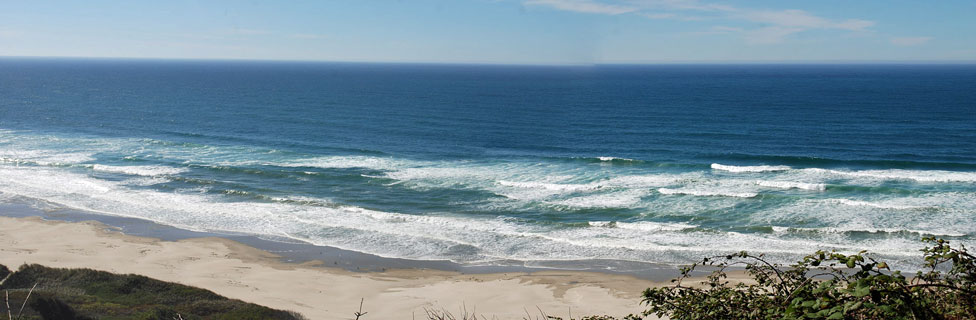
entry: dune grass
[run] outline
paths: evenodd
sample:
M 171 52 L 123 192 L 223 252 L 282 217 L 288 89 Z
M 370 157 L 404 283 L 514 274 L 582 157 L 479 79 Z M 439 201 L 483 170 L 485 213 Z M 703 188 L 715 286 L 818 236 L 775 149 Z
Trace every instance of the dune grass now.
M 0 285 L 0 289 L 7 294 L 6 303 L 0 305 L 4 317 L 15 319 L 184 319 L 278 319 L 287 320 L 304 318 L 296 313 L 268 308 L 263 306 L 227 298 L 207 290 L 130 274 L 122 275 L 88 269 L 63 269 L 31 264 L 22 266 L 16 271 L 11 272 L 7 267 L 0 265 L 0 279 L 5 279 Z M 20 306 L 24 306 L 21 314 Z

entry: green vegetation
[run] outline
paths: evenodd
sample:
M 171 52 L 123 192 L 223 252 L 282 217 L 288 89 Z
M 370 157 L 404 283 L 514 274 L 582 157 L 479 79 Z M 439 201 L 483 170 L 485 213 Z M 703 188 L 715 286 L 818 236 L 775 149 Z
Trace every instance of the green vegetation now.
M 11 272 L 6 266 L 2 265 L 0 265 L 0 281 L 1 281 L 7 277 Z
M 25 265 L 13 273 L 0 264 L 0 283 L 0 287 L 9 297 L 0 307 L 3 312 L 0 319 L 8 318 L 8 310 L 14 319 L 36 319 L 193 319 L 301 319 L 301 315 L 222 297 L 210 291 L 174 283 L 161 281 L 138 275 L 120 275 L 88 269 L 64 269 L 50 268 L 39 265 Z M 20 306 L 24 307 L 21 315 Z
M 744 252 L 726 256 L 707 258 L 683 270 L 681 278 L 674 280 L 675 286 L 646 289 L 643 301 L 649 308 L 644 315 L 656 314 L 674 319 L 957 319 L 976 319 L 976 259 L 963 248 L 951 248 L 948 242 L 940 239 L 925 238 L 930 247 L 923 249 L 925 269 L 908 278 L 899 271 L 892 271 L 885 262 L 876 261 L 864 252 L 852 255 L 818 251 L 788 268 L 767 263 L 762 255 L 754 256 Z M 684 284 L 693 270 L 702 266 L 715 268 L 704 283 L 688 286 Z M 729 281 L 725 269 L 734 266 L 744 266 L 749 279 L 737 282 Z

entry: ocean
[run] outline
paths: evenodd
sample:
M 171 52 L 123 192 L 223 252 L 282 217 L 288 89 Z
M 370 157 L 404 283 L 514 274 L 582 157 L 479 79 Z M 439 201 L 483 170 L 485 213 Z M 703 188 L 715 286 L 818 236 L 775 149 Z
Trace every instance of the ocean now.
M 423 260 L 447 260 L 466 265 L 510 265 L 552 267 L 598 265 L 610 269 L 627 264 L 682 265 L 710 256 L 742 251 L 765 254 L 771 261 L 787 263 L 819 249 L 852 252 L 867 250 L 905 270 L 919 267 L 923 237 L 935 236 L 972 247 L 976 242 L 976 65 L 664 65 L 528 66 L 2 58 L 0 62 L 0 203 L 25 204 L 44 210 L 67 208 L 103 215 L 133 217 L 190 230 L 244 234 L 351 250 L 387 257 Z

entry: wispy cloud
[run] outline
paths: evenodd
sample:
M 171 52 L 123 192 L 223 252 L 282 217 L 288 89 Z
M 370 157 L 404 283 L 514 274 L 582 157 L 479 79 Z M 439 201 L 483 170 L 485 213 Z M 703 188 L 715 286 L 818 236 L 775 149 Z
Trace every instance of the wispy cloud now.
M 755 44 L 770 44 L 782 42 L 792 35 L 811 30 L 838 30 L 854 32 L 863 32 L 874 26 L 876 22 L 859 19 L 833 20 L 811 14 L 802 10 L 790 9 L 786 10 L 738 10 L 732 14 L 733 17 L 748 21 L 767 25 L 757 29 L 749 30 L 744 38 L 747 42 Z
M 727 5 L 703 3 L 697 0 L 627 0 L 626 2 L 632 5 L 640 7 L 644 9 L 656 9 L 679 10 L 710 11 L 734 11 L 738 9 Z
M 666 19 L 670 20 L 691 21 L 697 21 L 709 19 L 706 17 L 700 16 L 684 15 L 672 13 L 639 13 L 639 15 L 643 16 L 650 19 L 661 20 Z
M 931 37 L 894 37 L 889 39 L 890 43 L 900 46 L 916 46 L 924 44 L 928 42 L 934 38 Z
M 871 21 L 856 19 L 849 19 L 841 21 L 835 21 L 814 15 L 802 10 L 788 9 L 790 10 L 744 10 L 736 16 L 749 21 L 769 24 L 779 27 L 785 28 L 816 29 L 839 29 L 853 31 L 861 31 L 874 25 L 875 23 Z
M 714 26 L 706 30 L 687 33 L 689 35 L 726 35 L 735 34 L 739 36 L 748 43 L 753 44 L 770 44 L 782 42 L 787 37 L 793 34 L 805 31 L 807 29 L 796 27 L 771 26 L 754 29 L 747 29 L 738 27 L 722 26 Z
M 525 5 L 536 6 L 544 6 L 553 8 L 559 10 L 584 13 L 615 15 L 638 11 L 640 8 L 624 5 L 610 4 L 586 0 L 528 0 L 523 2 Z
M 782 42 L 792 35 L 811 30 L 832 30 L 852 32 L 867 32 L 876 22 L 860 19 L 849 19 L 837 20 L 818 16 L 802 10 L 790 9 L 778 10 L 742 8 L 727 5 L 707 3 L 696 0 L 623 0 L 599 2 L 591 0 L 526 0 L 522 2 L 527 5 L 546 6 L 554 9 L 573 12 L 610 15 L 635 14 L 651 19 L 663 19 L 687 21 L 694 21 L 718 19 L 760 24 L 750 29 L 739 28 L 735 31 L 714 29 L 696 34 L 715 34 L 742 33 L 746 42 L 757 44 L 769 44 Z M 905 38 L 898 43 L 924 42 L 925 40 Z

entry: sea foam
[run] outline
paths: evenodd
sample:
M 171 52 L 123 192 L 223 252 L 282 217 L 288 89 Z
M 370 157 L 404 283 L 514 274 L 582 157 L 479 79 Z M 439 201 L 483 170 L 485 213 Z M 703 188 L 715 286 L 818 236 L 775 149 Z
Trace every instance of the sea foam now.
M 839 170 L 815 168 L 808 168 L 803 171 L 815 174 L 821 174 L 855 178 L 864 178 L 880 180 L 907 180 L 919 182 L 934 183 L 959 182 L 965 182 L 969 183 L 976 182 L 976 172 L 962 172 L 938 170 L 913 170 L 897 169 L 875 170 Z
M 308 158 L 274 162 L 266 162 L 267 165 L 274 165 L 288 167 L 311 167 L 329 169 L 364 168 L 378 170 L 393 170 L 414 164 L 409 161 L 400 160 L 389 158 L 366 156 L 325 156 L 321 157 Z
M 812 228 L 790 227 L 773 227 L 774 231 L 782 233 L 789 232 L 799 232 L 808 233 L 812 232 L 819 233 L 848 234 L 846 233 L 908 233 L 913 234 L 946 237 L 963 237 L 967 234 L 951 232 L 913 229 L 901 228 L 882 228 L 860 227 L 832 227 Z
M 189 170 L 185 168 L 180 168 L 157 166 L 113 166 L 96 164 L 91 166 L 92 170 L 102 172 L 119 173 L 129 175 L 134 175 L 151 177 L 165 175 L 174 175 L 186 172 Z
M 715 196 L 743 198 L 750 198 L 757 197 L 759 193 L 749 192 L 740 192 L 725 190 L 692 189 L 682 189 L 660 188 L 656 190 L 661 194 L 670 195 L 687 195 L 707 197 Z
M 757 180 L 756 184 L 760 186 L 776 188 L 785 189 L 798 189 L 818 191 L 824 191 L 826 188 L 826 184 L 820 183 L 808 183 L 788 181 L 779 181 L 761 180 Z
M 579 208 L 632 208 L 637 206 L 641 201 L 643 196 L 648 192 L 644 190 L 625 190 L 627 191 L 614 192 L 602 194 L 590 195 L 571 198 L 555 202 L 556 204 Z
M 712 163 L 711 166 L 712 169 L 725 171 L 736 173 L 753 173 L 766 172 L 783 171 L 790 170 L 792 167 L 784 166 L 772 166 L 768 165 L 754 166 L 742 166 L 724 165 L 716 163 Z
M 922 206 L 905 205 L 889 204 L 872 202 L 855 200 L 845 199 L 830 199 L 826 201 L 828 201 L 845 205 L 850 206 L 854 206 L 869 207 L 881 209 L 904 210 L 923 209 L 926 207 Z
M 600 156 L 602 157 L 597 157 L 598 160 L 606 162 L 619 161 L 631 162 L 634 161 L 633 159 L 623 158 L 604 156 Z
M 663 223 L 647 221 L 628 222 L 608 221 L 589 221 L 588 225 L 595 227 L 616 228 L 632 230 L 653 232 L 654 231 L 678 231 L 692 229 L 697 226 L 693 225 L 680 223 Z
M 252 201 L 228 202 L 225 196 L 194 193 L 169 193 L 140 189 L 129 189 L 122 183 L 98 179 L 57 169 L 15 168 L 0 168 L 0 192 L 42 199 L 70 207 L 97 212 L 141 218 L 188 229 L 253 233 L 277 236 L 391 257 L 423 259 L 449 259 L 461 262 L 488 261 L 498 259 L 590 259 L 597 258 L 670 262 L 677 263 L 693 256 L 730 250 L 760 250 L 773 254 L 777 252 L 787 253 L 810 244 L 789 240 L 763 238 L 759 235 L 730 234 L 701 232 L 680 233 L 696 227 L 690 224 L 641 221 L 614 223 L 614 227 L 586 229 L 572 228 L 552 228 L 505 219 L 466 218 L 448 215 L 414 215 L 380 211 L 342 205 L 307 205 L 308 199 L 265 203 Z M 24 180 L 25 175 L 35 179 Z

